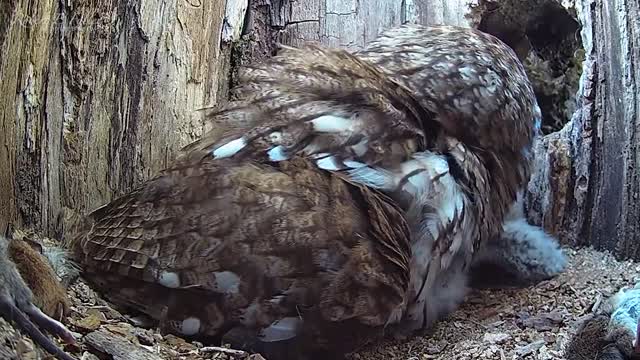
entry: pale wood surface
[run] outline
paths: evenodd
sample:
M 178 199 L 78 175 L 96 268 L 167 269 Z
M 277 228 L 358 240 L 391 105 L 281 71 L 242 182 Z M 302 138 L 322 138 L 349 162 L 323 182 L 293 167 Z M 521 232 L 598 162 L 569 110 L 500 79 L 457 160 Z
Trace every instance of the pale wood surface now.
M 180 147 L 190 142 L 201 133 L 202 121 L 194 109 L 226 97 L 224 90 L 228 81 L 229 46 L 221 45 L 221 29 L 224 16 L 224 2 L 192 0 L 185 1 L 167 0 L 64 2 L 49 0 L 20 0 L 4 2 L 0 32 L 7 35 L 0 37 L 0 140 L 4 145 L 0 152 L 0 232 L 8 223 L 39 228 L 58 235 L 65 225 L 70 226 L 84 213 L 104 203 L 160 170 Z

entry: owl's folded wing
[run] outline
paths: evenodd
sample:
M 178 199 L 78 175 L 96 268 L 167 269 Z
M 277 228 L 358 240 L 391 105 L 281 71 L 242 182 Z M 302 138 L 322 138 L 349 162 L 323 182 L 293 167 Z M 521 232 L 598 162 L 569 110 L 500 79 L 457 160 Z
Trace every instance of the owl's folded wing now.
M 425 147 L 429 135 L 424 132 L 422 122 L 430 117 L 404 87 L 392 81 L 372 65 L 345 51 L 309 45 L 301 49 L 287 48 L 275 57 L 240 70 L 239 86 L 234 90 L 240 100 L 212 112 L 208 118 L 212 123 L 237 124 L 235 130 L 207 135 L 184 150 L 193 154 L 203 155 L 207 153 L 217 159 L 231 157 L 249 156 L 254 159 L 279 162 L 297 155 L 313 159 L 321 169 L 337 171 L 368 166 L 390 167 L 406 160 L 415 152 Z
M 88 226 L 76 239 L 77 256 L 93 285 L 118 302 L 144 312 L 162 322 L 173 331 L 185 335 L 220 335 L 234 323 L 258 331 L 264 341 L 277 341 L 296 336 L 300 328 L 349 321 L 371 327 L 382 326 L 392 317 L 399 319 L 409 280 L 409 253 L 408 228 L 400 211 L 389 199 L 367 188 L 351 184 L 338 177 L 319 170 L 306 160 L 298 159 L 282 163 L 277 167 L 246 161 L 206 159 L 196 163 L 183 162 L 128 194 L 95 211 L 91 216 Z M 307 319 L 316 319 L 314 324 L 307 323 Z

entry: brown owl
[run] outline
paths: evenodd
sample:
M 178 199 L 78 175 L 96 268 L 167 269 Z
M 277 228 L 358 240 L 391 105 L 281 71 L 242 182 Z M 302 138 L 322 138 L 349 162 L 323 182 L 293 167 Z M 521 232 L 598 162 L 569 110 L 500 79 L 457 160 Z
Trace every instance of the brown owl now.
M 279 162 L 270 162 L 263 158 L 213 159 L 207 149 L 194 144 L 170 168 L 137 189 L 97 210 L 89 216 L 86 228 L 76 237 L 77 260 L 83 265 L 86 278 L 112 301 L 143 312 L 160 321 L 165 330 L 187 336 L 221 337 L 247 348 L 267 353 L 270 360 L 311 356 L 319 359 L 334 358 L 383 333 L 385 326 L 399 322 L 406 306 L 409 282 L 410 232 L 404 213 L 396 203 L 378 190 L 353 181 L 343 174 L 329 172 L 317 167 L 315 162 L 301 157 Z M 366 95 L 377 93 L 368 111 L 373 116 L 384 120 L 386 110 L 417 124 L 422 109 L 403 88 L 387 89 L 392 84 L 381 72 L 367 74 L 367 83 L 360 86 Z M 328 92 L 327 97 L 340 96 L 345 106 L 361 106 L 360 90 L 349 80 L 336 76 L 326 82 L 341 81 L 343 93 Z M 209 140 L 252 127 L 252 123 L 239 118 L 220 119 Z M 418 129 L 408 129 L 407 147 L 421 140 L 415 137 Z M 396 156 L 405 156 L 406 150 L 400 147 L 388 149 Z M 358 59 L 348 54 L 343 61 Z M 415 167 L 422 172 L 423 164 L 417 163 Z M 310 88 L 307 96 L 316 96 Z
M 512 216 L 504 223 L 507 212 L 518 213 L 523 205 L 514 201 L 529 179 L 532 144 L 540 126 L 541 113 L 523 66 L 510 48 L 493 36 L 472 29 L 449 26 L 405 25 L 385 31 L 363 50 L 353 54 L 341 50 L 310 46 L 300 49 L 286 48 L 272 59 L 249 67 L 242 72 L 236 93 L 240 100 L 210 114 L 212 123 L 237 121 L 248 125 L 214 140 L 206 136 L 190 149 L 208 150 L 213 158 L 256 159 L 273 162 L 283 161 L 294 155 L 313 160 L 318 167 L 389 194 L 404 209 L 411 231 L 411 268 L 410 303 L 399 329 L 414 330 L 427 326 L 456 307 L 465 295 L 468 271 L 474 258 L 506 266 L 517 275 L 532 278 L 556 275 L 566 263 L 554 239 L 539 229 L 528 225 L 522 216 Z M 536 268 L 531 264 L 545 264 Z
M 219 336 L 276 354 L 270 359 L 301 358 L 298 351 L 323 360 L 347 352 L 392 326 L 403 332 L 425 327 L 457 305 L 464 296 L 469 266 L 481 245 L 500 238 L 502 221 L 528 176 L 528 156 L 539 111 L 522 67 L 510 50 L 494 38 L 474 31 L 447 27 L 427 28 L 404 26 L 394 30 L 415 38 L 394 58 L 398 63 L 379 64 L 345 51 L 312 46 L 286 50 L 272 59 L 246 68 L 235 91 L 240 98 L 209 116 L 216 130 L 185 149 L 185 155 L 162 174 L 94 212 L 76 240 L 77 259 L 85 266 L 87 278 L 110 298 L 159 320 L 167 330 L 184 335 Z M 445 54 L 448 47 L 458 67 L 422 59 L 423 69 L 410 74 L 415 59 L 402 59 L 401 52 Z M 402 73 L 425 80 L 421 87 L 435 86 L 424 79 L 449 80 L 452 94 L 434 93 L 403 80 Z M 456 52 L 455 39 L 466 46 L 464 52 Z M 475 81 L 464 78 L 457 71 L 468 72 Z M 372 47 L 385 45 L 385 34 Z M 460 71 L 461 61 L 470 68 Z M 275 350 L 281 344 L 285 355 Z

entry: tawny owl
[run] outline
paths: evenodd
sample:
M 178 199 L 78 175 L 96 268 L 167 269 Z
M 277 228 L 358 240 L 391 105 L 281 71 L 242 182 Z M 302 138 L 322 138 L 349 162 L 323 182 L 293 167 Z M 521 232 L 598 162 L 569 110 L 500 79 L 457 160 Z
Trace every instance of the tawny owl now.
M 363 50 L 354 54 L 312 46 L 299 49 L 287 48 L 271 60 L 249 67 L 243 72 L 236 92 L 241 100 L 211 114 L 212 123 L 237 121 L 250 125 L 214 141 L 205 137 L 191 148 L 208 149 L 214 158 L 250 158 L 276 162 L 297 155 L 312 159 L 319 168 L 348 176 L 351 180 L 388 193 L 406 212 L 412 235 L 410 304 L 401 327 L 412 330 L 425 327 L 455 307 L 464 296 L 468 271 L 473 259 L 497 263 L 531 278 L 555 275 L 564 267 L 565 261 L 554 239 L 526 222 L 520 213 L 522 204 L 514 202 L 529 178 L 533 142 L 541 123 L 541 113 L 523 67 L 512 50 L 495 37 L 472 29 L 449 26 L 404 25 L 386 31 Z M 387 100 L 398 97 L 405 99 L 406 106 Z M 377 87 L 379 92 L 370 92 L 371 86 Z
M 395 325 L 401 331 L 426 327 L 440 315 L 452 310 L 463 297 L 468 269 L 482 244 L 501 238 L 503 219 L 529 175 L 527 159 L 539 114 L 530 86 L 516 57 L 500 41 L 475 31 L 447 27 L 425 28 L 405 26 L 395 30 L 415 39 L 398 51 L 397 64 L 376 64 L 348 52 L 309 46 L 300 50 L 289 49 L 268 61 L 246 68 L 237 89 L 240 99 L 210 116 L 213 123 L 227 128 L 207 136 L 186 149 L 186 155 L 163 174 L 93 213 L 86 229 L 77 236 L 76 251 L 90 281 L 113 300 L 146 313 L 161 321 L 168 330 L 185 335 L 238 335 L 255 346 L 293 341 L 310 352 L 320 351 L 343 352 Z M 450 91 L 430 98 L 430 90 L 412 87 L 401 74 L 423 78 L 422 87 L 436 87 L 428 79 L 450 82 Z M 403 60 L 401 53 L 422 53 L 424 58 Z M 413 76 L 408 68 L 419 63 L 424 67 Z M 453 55 L 429 60 L 427 53 Z
M 343 175 L 319 169 L 312 161 L 299 157 L 276 163 L 252 159 L 215 159 L 194 145 L 169 168 L 137 189 L 93 212 L 87 219 L 87 226 L 75 239 L 76 257 L 83 266 L 85 278 L 113 302 L 144 312 L 160 322 L 164 330 L 186 336 L 220 338 L 245 348 L 266 353 L 268 359 L 335 358 L 382 334 L 386 325 L 399 322 L 406 306 L 409 282 L 410 233 L 404 213 L 396 203 L 378 190 L 354 182 Z M 379 73 L 370 75 L 367 93 L 377 93 L 381 103 L 400 108 L 397 114 L 417 123 L 419 107 L 400 87 L 397 94 L 386 90 L 392 83 Z M 215 137 L 241 130 L 250 124 L 239 121 L 219 122 Z M 343 83 L 344 106 L 358 106 L 359 102 L 346 99 L 352 91 L 352 80 L 341 76 L 332 78 Z

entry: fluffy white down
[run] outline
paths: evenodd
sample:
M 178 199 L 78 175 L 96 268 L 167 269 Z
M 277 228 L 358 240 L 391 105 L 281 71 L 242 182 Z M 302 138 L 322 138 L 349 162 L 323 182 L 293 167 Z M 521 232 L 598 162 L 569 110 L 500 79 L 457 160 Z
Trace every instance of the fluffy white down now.
M 635 338 L 637 335 L 637 328 L 638 320 L 640 317 L 640 282 L 631 289 L 623 288 L 616 294 L 609 301 L 613 309 L 609 324 L 609 328 L 612 329 L 618 327 L 622 327 L 629 331 Z M 634 347 L 638 340 L 637 337 L 634 341 Z
M 508 271 L 511 275 L 515 276 L 517 283 L 526 284 L 538 282 L 556 276 L 566 268 L 567 260 L 556 239 L 544 231 L 541 227 L 529 224 L 524 216 L 522 198 L 520 195 L 517 201 L 513 204 L 503 223 L 503 231 L 499 236 L 489 240 L 474 258 L 474 263 L 493 264 Z

